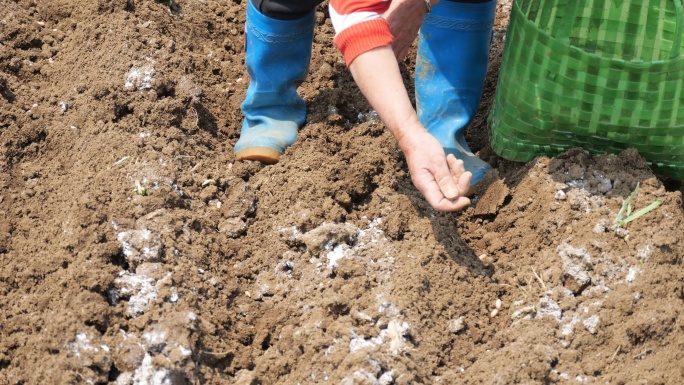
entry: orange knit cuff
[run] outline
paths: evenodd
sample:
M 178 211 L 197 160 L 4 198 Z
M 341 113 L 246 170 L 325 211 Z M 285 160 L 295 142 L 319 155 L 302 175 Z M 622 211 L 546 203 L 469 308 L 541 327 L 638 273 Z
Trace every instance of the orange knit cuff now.
M 349 66 L 353 60 L 361 54 L 376 48 L 389 45 L 393 42 L 393 35 L 391 34 L 389 25 L 385 19 L 377 19 L 355 24 L 345 29 L 335 37 L 334 43 L 341 52 L 345 59 L 347 66 Z

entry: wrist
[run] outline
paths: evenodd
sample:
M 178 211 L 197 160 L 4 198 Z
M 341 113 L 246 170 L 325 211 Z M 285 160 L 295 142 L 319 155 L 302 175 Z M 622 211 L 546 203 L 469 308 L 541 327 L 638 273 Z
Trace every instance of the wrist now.
M 395 137 L 399 146 L 404 153 L 411 150 L 416 144 L 420 142 L 419 136 L 428 132 L 420 123 L 416 118 L 415 122 L 411 122 L 405 125 L 395 133 Z

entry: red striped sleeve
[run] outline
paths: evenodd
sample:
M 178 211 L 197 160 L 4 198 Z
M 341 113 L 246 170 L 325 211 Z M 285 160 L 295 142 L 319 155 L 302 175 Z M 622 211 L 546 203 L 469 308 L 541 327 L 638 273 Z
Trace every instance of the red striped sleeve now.
M 390 0 L 330 0 L 330 13 L 332 22 L 336 32 L 334 43 L 340 50 L 344 57 L 347 66 L 359 55 L 372 49 L 392 44 L 393 38 L 389 25 L 381 15 L 389 8 Z
M 330 4 L 339 14 L 349 14 L 360 11 L 373 12 L 380 14 L 384 13 L 389 7 L 391 1 L 383 0 L 331 0 Z

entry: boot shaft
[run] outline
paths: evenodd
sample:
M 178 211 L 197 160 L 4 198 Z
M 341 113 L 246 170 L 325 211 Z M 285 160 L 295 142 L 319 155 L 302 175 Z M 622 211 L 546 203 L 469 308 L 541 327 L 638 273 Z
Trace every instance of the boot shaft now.
M 311 55 L 315 17 L 313 10 L 304 17 L 296 20 L 277 20 L 261 14 L 252 3 L 248 0 L 247 20 L 245 26 L 245 61 L 250 80 L 245 99 L 241 105 L 244 119 L 239 139 L 235 146 L 236 158 L 258 160 L 267 163 L 276 163 L 287 148 L 295 142 L 299 128 L 304 125 L 306 117 L 306 105 L 301 96 L 297 93 L 297 89 L 307 77 Z
M 297 89 L 306 78 L 310 64 L 315 18 L 314 10 L 299 20 L 276 20 L 261 14 L 249 0 L 245 28 L 245 46 L 246 52 L 245 61 L 250 80 L 246 98 L 241 107 L 247 120 L 264 114 L 273 119 L 296 121 L 298 126 L 303 125 L 305 118 L 305 103 L 297 93 Z
M 461 3 L 442 0 L 425 18 L 419 34 L 418 52 L 416 67 L 416 97 L 419 119 L 429 129 L 446 120 L 451 121 L 450 126 L 454 128 L 447 136 L 466 127 L 473 117 L 479 104 L 488 64 L 489 51 L 496 8 L 496 0 L 483 3 Z

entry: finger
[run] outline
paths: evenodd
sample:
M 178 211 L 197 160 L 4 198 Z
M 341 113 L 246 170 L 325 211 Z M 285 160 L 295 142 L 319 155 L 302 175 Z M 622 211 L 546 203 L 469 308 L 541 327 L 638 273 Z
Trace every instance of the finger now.
M 457 184 L 459 192 L 459 195 L 466 195 L 469 190 L 472 177 L 472 173 L 465 171 L 464 162 L 461 160 L 456 158 L 452 153 L 447 156 L 447 162 L 450 168 L 452 176 Z
M 437 211 L 448 212 L 459 211 L 463 209 L 471 204 L 471 200 L 467 197 L 463 196 L 464 197 L 460 197 L 455 201 L 448 201 L 448 205 L 447 203 L 444 207 L 445 208 L 439 209 L 436 208 Z
M 408 52 L 408 48 L 404 48 L 404 45 L 399 43 L 401 42 L 395 40 L 395 41 L 392 45 L 392 49 L 395 55 L 397 62 L 399 62 L 403 61 L 406 56 Z
M 443 199 L 435 204 L 431 205 L 436 211 L 441 212 L 450 212 L 459 211 L 470 205 L 471 201 L 468 197 L 463 196 L 458 198 L 455 200 L 451 200 Z
M 453 200 L 445 198 L 441 192 L 436 182 L 432 181 L 427 185 L 421 188 L 416 184 L 428 203 L 437 211 L 444 212 L 449 212 L 461 210 L 470 204 L 470 199 L 464 196 L 458 197 L 457 199 Z
M 463 169 L 462 160 L 459 168 L 459 161 L 453 155 L 449 154 L 446 158 L 446 163 L 437 164 L 435 167 L 435 179 L 440 190 L 446 199 L 455 199 L 464 194 L 464 191 L 459 189 L 458 181 L 461 179 L 454 178 L 452 169 L 458 171 Z
M 469 190 L 470 190 L 472 177 L 472 173 L 467 171 L 460 176 L 458 183 L 459 189 L 463 196 L 467 195 Z
M 445 198 L 439 186 L 432 175 L 432 174 L 426 171 L 426 172 L 412 176 L 413 183 L 422 194 L 426 200 L 436 211 L 445 212 L 449 212 L 461 210 L 471 203 L 470 199 L 464 196 L 461 196 L 454 200 Z
M 447 163 L 451 172 L 452 176 L 457 179 L 465 172 L 465 169 L 463 160 L 458 159 L 452 154 L 448 154 L 447 157 Z
M 459 190 L 459 186 L 456 181 L 451 172 L 449 163 L 449 159 L 447 156 L 447 164 L 442 163 L 441 165 L 436 166 L 435 174 L 434 176 L 437 183 L 441 192 L 446 199 L 452 200 L 457 198 L 462 195 L 461 191 Z

